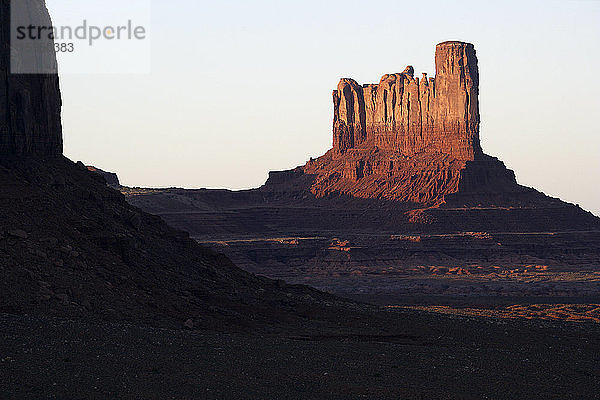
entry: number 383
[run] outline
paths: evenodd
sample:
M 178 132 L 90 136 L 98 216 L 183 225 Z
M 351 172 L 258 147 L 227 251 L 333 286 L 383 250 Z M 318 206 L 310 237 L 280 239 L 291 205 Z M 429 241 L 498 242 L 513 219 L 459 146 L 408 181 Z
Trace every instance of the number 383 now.
M 74 43 L 56 43 L 55 42 L 54 47 L 56 53 L 61 52 L 69 52 L 69 53 L 74 51 Z

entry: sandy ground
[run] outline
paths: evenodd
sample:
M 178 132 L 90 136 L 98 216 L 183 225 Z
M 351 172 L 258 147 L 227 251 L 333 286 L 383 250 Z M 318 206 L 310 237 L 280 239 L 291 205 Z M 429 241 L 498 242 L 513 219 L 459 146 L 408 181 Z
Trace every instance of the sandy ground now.
M 224 334 L 213 332 L 168 330 L 128 325 L 0 315 L 0 398 L 5 399 L 367 399 L 593 399 L 600 393 L 600 325 L 559 321 L 517 320 L 447 315 L 410 310 L 389 310 L 391 332 L 384 335 L 354 334 L 349 330 L 340 328 L 338 334 L 295 335 L 291 333 L 244 333 Z

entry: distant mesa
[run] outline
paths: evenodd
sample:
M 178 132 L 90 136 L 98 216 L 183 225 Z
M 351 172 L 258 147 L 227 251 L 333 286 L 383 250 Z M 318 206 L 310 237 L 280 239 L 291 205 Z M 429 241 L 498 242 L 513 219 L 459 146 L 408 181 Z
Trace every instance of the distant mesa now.
M 348 195 L 364 198 L 376 198 L 434 205 L 443 203 L 447 195 L 462 192 L 504 193 L 523 190 L 517 184 L 513 173 L 495 158 L 485 155 L 481 149 L 479 135 L 480 118 L 478 97 L 479 91 L 478 62 L 474 46 L 469 43 L 450 41 L 437 44 L 435 54 L 436 76 L 430 78 L 424 73 L 422 78 L 414 77 L 414 68 L 408 65 L 403 72 L 383 75 L 378 84 L 360 84 L 349 78 L 342 78 L 333 94 L 333 147 L 324 155 L 292 171 L 272 172 L 265 187 L 298 185 L 299 174 L 311 176 L 310 191 L 318 197 L 334 195 Z
M 383 75 L 379 83 L 363 85 L 344 77 L 333 94 L 333 146 L 326 154 L 290 171 L 271 172 L 265 185 L 257 189 L 237 191 L 198 189 L 133 190 L 124 192 L 131 203 L 162 216 L 168 223 L 187 231 L 204 245 L 224 253 L 247 271 L 291 282 L 308 284 L 334 293 L 383 304 L 411 302 L 435 297 L 437 302 L 455 299 L 490 302 L 511 301 L 516 297 L 544 299 L 583 294 L 585 286 L 557 287 L 553 282 L 544 287 L 531 278 L 540 271 L 534 266 L 548 266 L 542 280 L 555 273 L 597 271 L 600 258 L 600 219 L 578 207 L 517 184 L 514 174 L 497 159 L 484 154 L 480 144 L 479 81 L 476 52 L 471 43 L 445 42 L 436 46 L 436 76 L 416 78 L 414 68 L 408 65 L 402 72 Z M 496 283 L 481 281 L 492 275 Z M 454 277 L 441 283 L 439 276 Z M 462 286 L 471 273 L 474 279 Z
M 399 73 L 385 74 L 378 84 L 363 85 L 344 77 L 333 94 L 333 146 L 324 155 L 292 170 L 271 172 L 265 185 L 257 189 L 237 191 L 201 189 L 172 189 L 124 192 L 130 202 L 159 215 L 174 226 L 189 231 L 192 236 L 230 257 L 246 270 L 266 276 L 310 284 L 335 293 L 385 302 L 435 294 L 438 283 L 418 283 L 407 276 L 472 274 L 482 276 L 501 267 L 509 271 L 519 268 L 526 275 L 533 264 L 573 271 L 596 270 L 600 259 L 600 219 L 578 207 L 517 184 L 514 173 L 496 158 L 484 154 L 480 144 L 479 81 L 477 56 L 473 45 L 461 42 L 444 42 L 436 46 L 435 76 L 416 78 L 414 68 L 409 66 Z M 527 296 L 521 283 L 504 293 L 475 283 L 467 289 L 454 282 L 447 281 L 437 294 L 464 296 Z M 530 293 L 540 297 L 542 293 L 536 283 Z M 543 296 L 557 293 L 553 286 Z

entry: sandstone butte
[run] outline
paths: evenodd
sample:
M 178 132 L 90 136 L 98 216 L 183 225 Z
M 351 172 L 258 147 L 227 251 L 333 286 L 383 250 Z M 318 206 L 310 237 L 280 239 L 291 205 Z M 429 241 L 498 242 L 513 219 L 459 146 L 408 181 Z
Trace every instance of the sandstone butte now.
M 272 172 L 266 186 L 291 186 L 298 182 L 298 175 L 310 176 L 310 191 L 318 197 L 334 195 L 347 195 L 363 198 L 375 198 L 433 205 L 443 204 L 446 195 L 462 192 L 492 192 L 503 193 L 522 190 L 516 182 L 514 173 L 506 168 L 502 162 L 483 153 L 479 137 L 480 116 L 479 111 L 479 76 L 476 52 L 472 44 L 456 41 L 447 41 L 437 45 L 435 53 L 435 77 L 415 77 L 413 66 L 407 66 L 403 72 L 383 75 L 378 84 L 360 84 L 349 78 L 342 78 L 333 94 L 334 115 L 333 122 L 333 147 L 324 155 L 295 170 Z

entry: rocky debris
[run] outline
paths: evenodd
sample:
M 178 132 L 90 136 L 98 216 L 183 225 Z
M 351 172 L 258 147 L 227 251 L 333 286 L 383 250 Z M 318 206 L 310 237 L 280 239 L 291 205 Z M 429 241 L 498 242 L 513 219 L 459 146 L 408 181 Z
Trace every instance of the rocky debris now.
M 189 319 L 185 321 L 184 326 L 184 327 L 188 329 L 192 329 L 194 328 L 194 324 L 192 319 Z
M 57 157 L 61 155 L 63 146 L 60 113 L 62 104 L 59 85 L 59 79 L 57 74 L 11 74 L 10 22 L 11 10 L 11 1 L 3 0 L 0 4 L 0 111 L 0 156 L 7 155 L 16 155 L 42 157 Z M 43 2 L 36 0 L 20 0 L 18 5 L 22 9 L 28 11 L 32 21 L 36 21 L 35 26 L 51 26 L 50 18 Z M 55 54 L 51 46 L 46 54 L 38 55 L 42 62 L 56 64 Z M 12 56 L 19 57 L 21 53 L 16 53 Z M 18 65 L 18 60 L 12 60 Z
M 417 243 L 422 241 L 422 237 L 417 235 L 391 235 L 390 238 L 392 240 L 396 240 L 413 242 Z
M 64 158 L 39 160 L 15 157 L 0 159 L 0 209 L 2 213 L 0 232 L 6 232 L 0 239 L 0 312 L 22 314 L 96 318 L 114 321 L 119 320 L 181 329 L 184 321 L 193 320 L 193 329 L 264 328 L 285 322 L 301 321 L 306 309 L 312 310 L 311 315 L 321 315 L 325 318 L 335 317 L 323 301 L 346 303 L 307 287 L 283 285 L 269 279 L 257 277 L 239 269 L 226 257 L 198 245 L 188 234 L 169 227 L 158 217 L 147 214 L 128 204 L 123 196 L 90 173 Z M 56 175 L 65 177 L 65 187 L 58 189 L 54 184 Z
M 353 150 L 346 153 L 340 158 L 335 156 L 331 150 L 315 161 L 299 168 L 302 172 L 311 178 L 310 192 L 318 197 L 334 196 L 339 194 L 371 199 L 383 199 L 434 206 L 441 204 L 446 200 L 446 196 L 461 192 L 492 193 L 503 193 L 521 192 L 525 189 L 518 186 L 513 172 L 507 169 L 503 163 L 492 157 L 483 154 L 475 161 L 452 160 L 450 156 L 439 153 L 423 153 L 410 157 L 405 157 L 396 152 L 371 149 L 373 150 Z M 295 181 L 291 180 L 286 185 L 293 186 Z M 267 186 L 272 183 L 267 180 Z
M 9 236 L 22 239 L 27 239 L 29 235 L 23 230 L 19 229 L 15 229 L 13 230 L 9 230 L 8 232 Z
M 107 184 L 112 187 L 117 188 L 121 187 L 119 179 L 116 173 L 111 172 L 107 172 L 96 167 L 92 166 L 86 166 L 87 170 L 88 170 L 95 173 L 100 175 L 105 179 Z
M 352 246 L 349 240 L 343 240 L 336 238 L 332 238 L 329 245 L 328 250 L 333 250 L 347 252 L 351 251 L 353 247 Z

